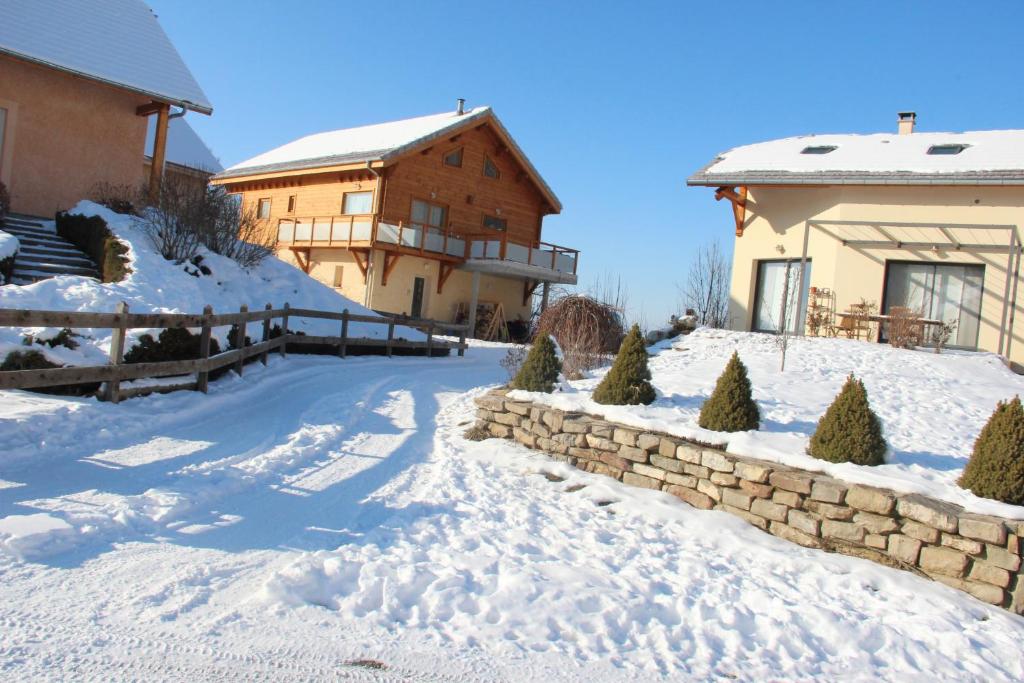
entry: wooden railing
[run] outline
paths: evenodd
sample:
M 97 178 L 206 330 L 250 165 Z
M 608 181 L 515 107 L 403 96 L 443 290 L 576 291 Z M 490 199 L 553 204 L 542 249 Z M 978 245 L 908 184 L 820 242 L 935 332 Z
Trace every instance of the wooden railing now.
M 439 254 L 463 260 L 474 258 L 512 261 L 575 275 L 577 271 L 579 250 L 540 241 L 526 243 L 510 238 L 507 231 L 462 232 L 403 220 L 393 220 L 368 214 L 295 218 L 282 218 L 278 220 L 278 238 L 280 242 L 293 246 L 347 247 L 380 244 L 392 245 L 406 251 L 417 251 L 426 256 Z
M 236 313 L 215 314 L 210 306 L 206 306 L 201 314 L 130 313 L 127 304 L 121 302 L 113 313 L 0 309 L 0 327 L 56 327 L 73 329 L 112 329 L 113 333 L 108 364 L 95 366 L 75 366 L 45 369 L 0 371 L 0 389 L 23 389 L 103 383 L 102 398 L 116 403 L 124 398 L 180 390 L 207 391 L 210 372 L 229 366 L 240 376 L 246 360 L 257 356 L 265 366 L 269 352 L 276 351 L 284 358 L 289 347 L 302 354 L 301 346 L 335 346 L 340 357 L 346 357 L 349 347 L 381 347 L 384 355 L 391 357 L 395 348 L 422 349 L 429 358 L 434 349 L 457 348 L 459 357 L 464 356 L 468 326 L 427 319 L 352 314 L 346 309 L 340 312 L 293 308 L 287 304 L 276 310 L 268 303 L 264 310 L 250 311 L 244 306 Z M 144 363 L 124 363 L 126 335 L 128 329 L 166 329 L 171 328 L 200 328 L 199 357 L 195 359 Z M 288 318 L 314 318 L 340 321 L 340 329 L 337 337 L 288 334 Z M 235 338 L 244 346 L 210 356 L 212 328 L 238 325 Z M 349 336 L 348 329 L 351 322 L 387 325 L 388 331 L 386 340 Z M 122 389 L 119 383 L 130 380 L 183 376 L 195 373 L 195 379 L 180 383 Z M 425 341 L 394 339 L 395 325 L 424 330 L 427 336 Z M 261 340 L 248 346 L 244 345 L 248 324 L 261 322 Z M 456 344 L 434 340 L 435 334 L 443 331 L 457 332 L 460 338 Z M 280 319 L 281 336 L 271 337 L 271 320 Z

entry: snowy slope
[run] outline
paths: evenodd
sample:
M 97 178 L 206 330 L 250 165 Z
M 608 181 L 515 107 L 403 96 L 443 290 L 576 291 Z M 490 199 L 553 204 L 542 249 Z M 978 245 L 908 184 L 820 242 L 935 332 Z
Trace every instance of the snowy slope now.
M 946 351 L 939 356 L 930 351 L 902 351 L 886 345 L 843 339 L 791 338 L 784 373 L 779 373 L 780 351 L 773 335 L 700 329 L 689 336 L 659 344 L 650 365 L 658 398 L 651 406 L 603 406 L 589 397 L 606 370 L 597 371 L 591 378 L 564 385 L 565 391 L 551 395 L 519 392 L 513 394 L 570 410 L 581 410 L 619 422 L 726 446 L 729 452 L 781 462 L 806 469 L 826 472 L 848 481 L 925 494 L 953 502 L 975 512 L 1024 519 L 1024 508 L 980 498 L 956 485 L 978 434 L 999 401 L 1024 393 L 1024 378 L 1009 371 L 995 354 Z M 886 465 L 875 467 L 826 463 L 805 454 L 810 434 L 851 371 L 864 381 L 872 406 L 881 419 L 890 450 Z M 761 430 L 731 434 L 710 432 L 697 426 L 699 410 L 735 349 L 747 366 L 762 419 Z
M 270 257 L 252 271 L 243 270 L 232 260 L 202 250 L 203 264 L 212 270 L 212 275 L 191 276 L 185 267 L 164 259 L 155 249 L 136 218 L 118 214 L 92 202 L 82 201 L 70 213 L 101 216 L 116 235 L 130 246 L 129 259 L 132 272 L 122 282 L 104 284 L 85 277 L 63 276 L 20 287 L 10 286 L 0 288 L 0 308 L 112 312 L 119 301 L 126 301 L 131 312 L 199 313 L 207 303 L 217 312 L 235 312 L 245 303 L 251 310 L 262 309 L 268 302 L 278 307 L 288 302 L 293 308 L 340 311 L 347 308 L 352 314 L 375 315 L 367 309 L 276 258 Z M 71 364 L 103 363 L 108 355 L 111 335 L 110 330 L 85 330 L 78 349 L 35 347 L 56 362 Z M 0 357 L 20 346 L 25 334 L 46 338 L 59 331 L 34 328 L 0 328 Z M 340 332 L 337 321 L 290 318 L 288 328 L 310 334 L 336 335 Z M 384 339 L 387 335 L 387 326 L 352 322 L 349 335 Z M 396 336 L 416 341 L 425 338 L 420 331 L 396 326 Z M 229 327 L 215 328 L 215 333 L 224 349 Z M 129 332 L 132 340 L 145 333 L 158 331 L 140 329 Z
M 934 582 L 858 559 L 800 548 L 765 534 L 724 513 L 696 510 L 665 494 L 623 486 L 614 480 L 584 473 L 507 441 L 467 442 L 460 436 L 472 420 L 474 386 L 504 381 L 501 346 L 474 346 L 464 359 L 291 357 L 214 384 L 208 396 L 183 392 L 113 404 L 0 392 L 0 453 L 30 446 L 32 457 L 1 470 L 0 525 L 8 553 L 0 552 L 0 671 L 11 680 L 158 680 L 567 681 L 588 682 L 679 680 L 1016 681 L 1024 676 L 1019 650 L 1024 620 Z
M 19 251 L 19 241 L 15 236 L 0 229 L 0 261 L 14 256 Z

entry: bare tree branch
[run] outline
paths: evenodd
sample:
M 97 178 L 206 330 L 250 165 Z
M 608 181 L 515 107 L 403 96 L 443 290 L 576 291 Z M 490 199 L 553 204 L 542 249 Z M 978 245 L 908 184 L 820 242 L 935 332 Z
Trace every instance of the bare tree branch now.
M 685 286 L 681 291 L 684 308 L 693 311 L 699 325 L 720 328 L 726 327 L 728 322 L 728 313 L 730 268 L 718 241 L 699 247 L 689 270 Z

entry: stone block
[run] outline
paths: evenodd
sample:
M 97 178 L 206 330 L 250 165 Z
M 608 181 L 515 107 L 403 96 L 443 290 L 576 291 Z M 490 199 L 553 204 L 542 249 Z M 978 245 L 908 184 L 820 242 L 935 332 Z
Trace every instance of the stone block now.
M 492 394 L 488 393 L 475 399 L 476 406 L 495 412 L 505 412 L 505 401 L 503 395 Z
M 1007 592 L 1007 601 L 1006 608 L 1015 614 L 1024 615 L 1024 575 L 1017 575 L 1011 578 L 1011 584 Z
M 618 456 L 617 454 L 605 451 L 594 451 L 595 459 L 600 462 L 620 472 L 627 471 L 630 469 L 630 462 Z
M 638 434 L 636 441 L 636 446 L 649 452 L 653 452 L 657 450 L 661 441 L 661 437 L 653 434 L 645 433 Z
M 895 496 L 890 492 L 880 489 L 862 486 L 848 487 L 845 499 L 846 505 L 868 512 L 885 515 L 890 514 L 895 510 L 896 500 Z
M 619 455 L 634 462 L 644 463 L 648 463 L 648 453 L 641 449 L 631 446 L 621 445 L 618 450 Z
M 768 521 L 762 518 L 752 514 L 745 510 L 723 503 L 719 503 L 714 509 L 730 513 L 743 519 L 749 523 L 763 530 L 767 530 L 768 526 Z
M 753 498 L 750 494 L 738 489 L 730 488 L 723 488 L 721 491 L 721 502 L 727 505 L 746 511 L 750 509 Z
M 539 450 L 549 451 L 553 450 L 554 441 L 548 437 L 539 436 L 536 440 L 536 448 L 541 449 Z
M 607 438 L 600 436 L 592 432 L 586 435 L 587 445 L 593 448 L 614 452 L 618 450 L 620 446 L 616 443 Z
M 960 535 L 969 538 L 1000 546 L 1005 546 L 1007 539 L 1007 529 L 1003 521 L 994 517 L 963 513 L 959 516 L 958 529 Z
M 603 463 L 590 461 L 587 464 L 586 470 L 593 473 L 598 474 L 619 480 L 625 475 L 621 470 L 614 469 Z
M 683 471 L 686 473 L 701 479 L 708 479 L 710 476 L 710 470 L 707 468 L 699 465 L 687 464 L 684 464 Z
M 777 521 L 770 521 L 769 530 L 771 534 L 802 546 L 814 548 L 822 548 L 822 542 L 817 537 L 808 534 L 800 530 Z
M 939 575 L 932 577 L 937 581 L 954 588 L 968 593 L 978 599 L 993 605 L 1000 605 L 1004 602 L 1005 594 L 1004 590 L 989 584 L 969 581 L 947 576 Z
M 901 532 L 906 535 L 924 542 L 934 544 L 939 542 L 940 536 L 940 532 L 937 530 L 917 522 L 908 520 L 903 522 L 901 526 Z
M 665 481 L 671 484 L 682 486 L 688 488 L 695 488 L 697 485 L 698 479 L 692 476 L 684 474 L 679 474 L 671 472 L 665 472 Z
M 994 585 L 1003 588 L 1007 588 L 1010 584 L 1011 575 L 1007 570 L 997 566 L 976 560 L 972 564 L 968 576 L 969 579 Z
M 813 482 L 810 494 L 810 499 L 833 504 L 842 504 L 844 500 L 847 488 L 839 482 L 830 478 L 817 477 Z
M 769 485 L 748 480 L 744 478 L 745 479 L 739 479 L 738 484 L 740 488 L 757 497 L 766 499 L 771 497 L 774 489 Z
M 735 462 L 734 473 L 739 477 L 748 481 L 758 483 L 766 483 L 773 470 L 773 468 L 765 464 L 743 460 L 739 460 Z
M 651 478 L 643 475 L 630 472 L 626 472 L 622 474 L 622 482 L 628 485 L 657 490 L 661 488 L 662 483 L 660 480 Z
M 970 559 L 964 554 L 951 548 L 938 546 L 927 546 L 921 549 L 918 565 L 925 573 L 956 577 L 963 577 Z
M 503 412 L 496 412 L 494 416 L 494 421 L 500 424 L 503 424 L 514 427 L 518 426 L 522 423 L 522 418 L 516 414 Z
M 563 415 L 560 411 L 552 410 L 544 412 L 542 420 L 544 424 L 554 432 L 561 431 L 564 420 Z
M 787 516 L 788 525 L 804 533 L 812 536 L 816 536 L 820 535 L 820 525 L 821 523 L 819 519 L 805 512 L 794 509 L 790 509 Z
M 1007 550 L 1013 554 L 1020 555 L 1020 537 L 1015 534 L 1008 534 L 1006 545 Z
M 763 498 L 754 498 L 751 503 L 750 510 L 753 514 L 778 522 L 785 522 L 789 511 L 789 507 L 775 503 Z
M 633 463 L 631 468 L 633 472 L 643 475 L 647 477 L 661 481 L 665 481 L 665 471 L 655 467 L 639 463 Z
M 792 471 L 773 471 L 769 477 L 769 482 L 777 488 L 806 495 L 810 494 L 813 481 L 813 476 L 807 473 Z
M 821 533 L 823 537 L 845 540 L 859 543 L 863 542 L 866 532 L 864 528 L 856 524 L 849 522 L 836 521 L 831 519 L 822 520 Z
M 597 452 L 587 448 L 574 447 L 569 449 L 569 455 L 575 458 L 586 461 L 593 460 L 597 460 Z
M 700 465 L 702 460 L 702 450 L 694 445 L 684 443 L 677 445 L 675 456 L 679 460 L 696 465 Z
M 613 433 L 612 440 L 622 445 L 635 447 L 637 442 L 638 432 L 620 427 L 615 427 Z
M 940 538 L 940 544 L 944 546 L 950 547 L 970 555 L 977 555 L 982 553 L 984 549 L 984 544 L 980 542 L 964 538 L 960 536 L 946 533 L 941 533 Z
M 599 420 L 591 421 L 589 433 L 602 438 L 611 439 L 615 427 L 609 423 Z
M 539 422 L 534 422 L 531 427 L 531 431 L 535 434 L 542 437 L 550 437 L 551 431 L 543 423 Z
M 802 497 L 798 494 L 790 491 L 780 490 L 774 490 L 772 496 L 772 501 L 793 508 L 802 508 Z
M 588 445 L 586 434 L 582 433 L 574 434 L 574 445 L 581 448 L 587 447 Z
M 543 409 L 539 407 L 532 407 L 530 411 L 530 420 L 536 422 L 540 422 L 542 418 L 543 413 Z
M 1011 572 L 1017 572 L 1021 566 L 1021 557 L 1006 550 L 1006 549 L 989 544 L 986 544 L 983 555 L 983 559 L 988 562 Z
M 486 422 L 493 422 L 493 411 L 488 410 L 483 408 L 478 408 L 475 412 L 475 417 L 480 420 Z
M 720 487 L 717 486 L 705 479 L 699 479 L 697 483 L 696 489 L 716 501 L 720 501 L 722 494 Z
M 529 415 L 532 407 L 531 403 L 525 403 L 508 400 L 506 400 L 504 404 L 505 410 L 507 411 L 524 417 Z
M 523 419 L 519 426 L 523 428 L 525 431 L 532 432 L 533 422 L 527 419 Z
M 679 473 L 683 472 L 684 463 L 681 462 L 673 458 L 665 457 L 657 453 L 653 453 L 649 456 L 651 464 L 664 470 L 671 472 Z
M 702 452 L 701 463 L 704 466 L 712 470 L 731 473 L 734 469 L 734 461 L 724 454 L 716 451 L 707 450 Z
M 723 472 L 715 471 L 711 473 L 709 478 L 711 482 L 721 486 L 730 487 L 735 487 L 739 480 L 731 474 Z
M 571 419 L 564 419 L 562 423 L 562 431 L 575 434 L 586 434 L 589 430 L 589 421 L 585 419 L 577 418 Z
M 663 457 L 670 458 L 674 458 L 676 454 L 677 442 L 664 437 L 660 439 L 658 450 L 658 454 Z
M 899 530 L 899 524 L 891 517 L 864 512 L 857 512 L 853 518 L 853 522 L 863 527 L 870 533 L 880 535 L 893 533 Z
M 670 484 L 665 487 L 666 491 L 692 506 L 699 509 L 709 510 L 713 508 L 715 504 L 714 500 L 705 494 L 690 488 Z
M 518 442 L 528 447 L 532 448 L 535 446 L 536 436 L 530 432 L 519 427 L 514 427 L 512 430 L 514 439 Z
M 898 498 L 896 508 L 899 515 L 947 533 L 956 533 L 958 529 L 958 509 L 954 506 L 927 498 L 918 494 L 909 494 Z
M 889 555 L 907 564 L 916 566 L 922 545 L 921 540 L 900 534 L 888 535 L 887 551 Z
M 490 423 L 487 427 L 488 432 L 493 436 L 499 438 L 509 438 L 512 434 L 512 428 L 506 425 L 494 423 Z
M 873 534 L 870 533 L 865 535 L 864 543 L 868 546 L 874 548 L 879 549 L 884 551 L 887 547 L 887 537 L 883 535 Z
M 820 516 L 829 519 L 844 521 L 848 521 L 852 519 L 856 511 L 855 509 L 841 505 L 837 505 L 814 500 L 805 500 L 803 502 L 803 509 Z

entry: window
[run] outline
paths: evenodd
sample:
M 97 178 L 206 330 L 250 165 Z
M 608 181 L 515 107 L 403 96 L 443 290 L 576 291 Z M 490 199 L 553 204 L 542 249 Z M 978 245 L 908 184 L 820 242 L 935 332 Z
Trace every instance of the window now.
M 462 168 L 463 158 L 463 148 L 459 148 L 448 153 L 443 158 L 443 165 Z
M 927 151 L 927 155 L 957 155 L 970 146 L 966 144 L 944 144 L 940 145 L 931 145 Z
M 838 148 L 833 145 L 822 145 L 820 146 L 809 146 L 804 148 L 801 152 L 801 154 L 816 154 L 818 155 L 827 154 Z
M 343 266 L 335 266 L 334 270 L 333 279 L 333 288 L 341 288 L 343 281 Z
M 485 215 L 483 219 L 483 223 L 484 227 L 500 231 L 505 231 L 507 227 L 507 220 L 493 216 Z
M 485 157 L 484 166 L 484 171 L 483 169 L 484 176 L 495 179 L 500 179 L 500 171 L 494 163 L 489 157 Z
M 287 213 L 292 214 L 295 212 L 296 204 L 296 195 L 290 195 L 288 198 Z
M 956 328 L 950 341 L 950 346 L 973 349 L 977 347 L 984 274 L 984 265 L 937 264 L 918 262 L 887 262 L 883 300 L 883 312 L 887 313 L 894 307 L 906 307 L 921 313 L 924 318 L 956 323 Z M 883 328 L 882 337 L 886 336 Z
M 356 214 L 356 215 L 372 213 L 372 199 L 373 195 L 372 191 L 361 191 L 359 192 L 346 192 L 343 197 L 342 213 L 348 215 Z
M 439 228 L 445 227 L 447 211 L 446 207 L 419 200 L 412 200 L 411 217 L 411 223 L 416 224 Z
M 271 198 L 262 198 L 258 200 L 257 213 L 259 219 L 266 219 L 270 217 L 271 209 Z
M 2 170 L 4 143 L 7 115 L 7 110 L 3 108 L 0 108 L 0 170 Z
M 810 280 L 811 262 L 807 262 L 803 280 L 803 289 L 797 302 L 797 291 L 801 284 L 799 259 L 783 260 L 758 261 L 756 292 L 752 327 L 754 331 L 779 333 L 783 331 L 783 309 L 785 309 L 785 329 L 794 334 L 803 332 Z

